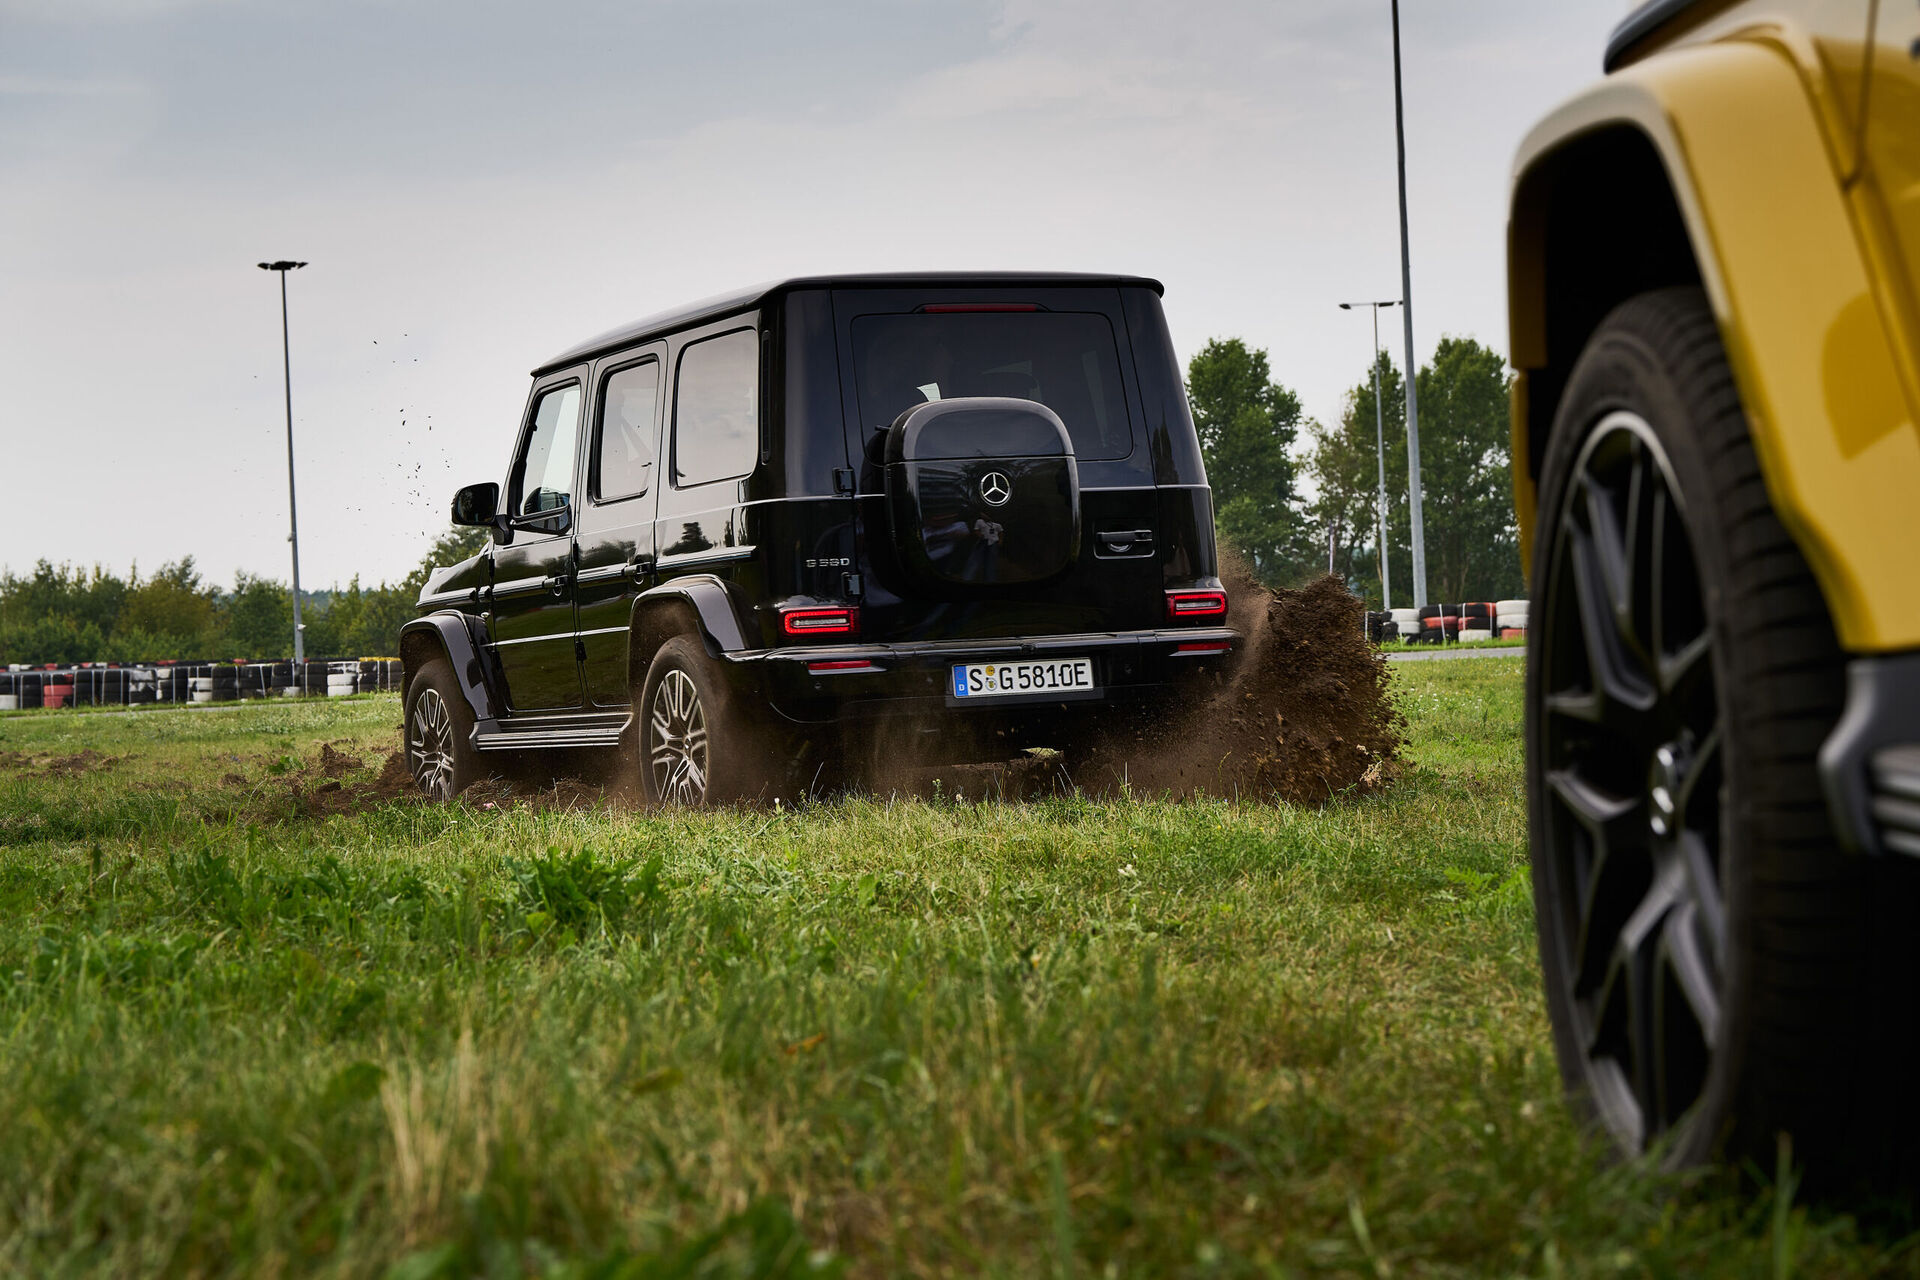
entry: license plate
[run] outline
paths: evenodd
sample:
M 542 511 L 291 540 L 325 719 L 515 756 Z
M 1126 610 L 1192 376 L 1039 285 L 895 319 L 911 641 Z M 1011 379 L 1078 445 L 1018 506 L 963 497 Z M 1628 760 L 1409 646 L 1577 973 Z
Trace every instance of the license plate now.
M 1090 658 L 1065 659 L 955 665 L 952 669 L 952 692 L 956 700 L 1014 696 L 1040 696 L 1092 692 L 1096 690 Z

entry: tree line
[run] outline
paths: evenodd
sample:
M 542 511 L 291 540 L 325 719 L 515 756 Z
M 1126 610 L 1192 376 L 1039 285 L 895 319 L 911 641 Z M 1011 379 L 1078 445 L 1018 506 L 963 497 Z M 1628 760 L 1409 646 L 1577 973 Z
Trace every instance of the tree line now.
M 1188 394 L 1215 503 L 1217 532 L 1248 559 L 1257 577 L 1270 586 L 1292 586 L 1328 572 L 1330 551 L 1334 573 L 1373 608 L 1381 607 L 1375 395 L 1372 368 L 1348 393 L 1340 419 L 1328 425 L 1305 419 L 1297 395 L 1273 379 L 1267 352 L 1235 339 L 1215 339 L 1189 361 Z M 1499 599 L 1525 595 L 1511 495 L 1508 402 L 1511 381 L 1500 355 L 1471 339 L 1446 337 L 1415 379 L 1419 411 L 1424 536 L 1429 600 Z M 1388 498 L 1387 563 L 1395 605 L 1412 602 L 1411 548 L 1403 377 L 1388 354 L 1380 353 L 1378 370 Z
M 96 566 L 88 569 L 39 561 L 29 574 L 0 573 L 0 662 L 32 663 L 177 659 L 282 658 L 292 650 L 292 596 L 285 582 L 238 572 L 231 591 L 207 582 L 191 556 L 142 575 L 136 566 L 125 578 Z M 415 602 L 431 568 L 471 556 L 487 539 L 484 529 L 466 528 L 443 534 L 412 573 L 398 582 L 363 588 L 356 574 L 345 589 L 301 593 L 306 652 L 311 658 L 392 656 L 400 627 L 416 614 Z
M 1381 606 L 1373 370 L 1349 392 L 1340 420 L 1327 425 L 1305 419 L 1297 395 L 1273 379 L 1268 354 L 1237 339 L 1215 339 L 1189 361 L 1188 393 L 1213 494 L 1220 538 L 1240 550 L 1262 582 L 1290 587 L 1327 572 L 1330 546 L 1334 572 L 1373 607 Z M 230 591 L 207 582 L 190 556 L 143 576 L 40 562 L 25 576 L 0 571 L 0 662 L 133 661 L 156 658 L 282 657 L 289 651 L 292 621 L 289 587 L 279 580 L 238 573 Z M 1524 595 L 1508 475 L 1508 376 L 1499 355 L 1471 339 L 1447 337 L 1417 374 L 1429 598 L 1436 600 L 1493 599 Z M 302 594 L 307 653 L 316 657 L 389 656 L 430 570 L 474 554 L 488 534 L 467 527 L 444 533 L 413 572 L 398 582 Z M 1380 354 L 1379 377 L 1389 502 L 1388 559 L 1395 603 L 1411 602 L 1411 564 L 1403 381 L 1390 356 Z

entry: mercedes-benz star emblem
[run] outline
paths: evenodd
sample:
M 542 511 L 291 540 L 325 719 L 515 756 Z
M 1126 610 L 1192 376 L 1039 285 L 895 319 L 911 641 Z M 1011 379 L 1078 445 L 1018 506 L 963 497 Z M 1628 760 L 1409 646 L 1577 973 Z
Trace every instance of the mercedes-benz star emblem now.
M 1006 504 L 1011 496 L 1011 484 L 1009 479 L 1003 472 L 996 470 L 987 472 L 982 478 L 980 484 L 980 493 L 985 502 L 996 507 Z

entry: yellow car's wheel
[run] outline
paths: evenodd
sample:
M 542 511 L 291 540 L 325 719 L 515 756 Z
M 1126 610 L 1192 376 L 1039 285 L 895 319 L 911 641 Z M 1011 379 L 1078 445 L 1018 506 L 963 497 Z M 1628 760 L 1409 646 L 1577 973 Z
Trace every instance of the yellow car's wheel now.
M 1791 1132 L 1797 1153 L 1827 1175 L 1880 1166 L 1901 1147 L 1917 1018 L 1913 862 L 1864 862 L 1836 847 L 1814 760 L 1843 706 L 1845 665 L 1812 573 L 1771 508 L 1711 311 L 1698 289 L 1646 294 L 1619 307 L 1596 332 L 1570 377 L 1544 461 L 1528 658 L 1527 726 L 1530 841 L 1543 971 L 1559 1060 L 1568 1086 L 1625 1153 L 1658 1150 L 1676 1166 L 1727 1154 L 1772 1162 L 1776 1132 Z

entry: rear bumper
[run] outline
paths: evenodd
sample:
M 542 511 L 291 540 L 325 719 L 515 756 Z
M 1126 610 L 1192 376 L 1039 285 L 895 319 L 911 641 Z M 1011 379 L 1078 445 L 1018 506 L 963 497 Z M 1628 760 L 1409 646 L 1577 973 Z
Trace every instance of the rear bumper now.
M 1920 858 L 1920 652 L 1856 660 L 1849 664 L 1846 710 L 1819 753 L 1819 768 L 1838 839 L 1851 851 L 1872 854 L 1898 853 Z
M 845 719 L 952 712 L 962 714 L 1088 712 L 1106 704 L 1151 696 L 1187 672 L 1216 671 L 1232 661 L 1241 647 L 1241 636 L 1233 629 L 1190 627 L 1160 630 L 963 641 L 797 646 L 724 655 L 736 680 L 755 689 L 784 718 L 799 723 L 824 723 Z M 1027 695 L 960 701 L 950 695 L 954 665 L 1072 657 L 1091 658 L 1098 692 L 1092 696 Z M 823 670 L 819 664 L 846 664 Z

